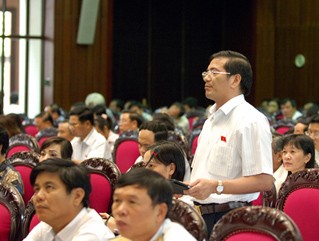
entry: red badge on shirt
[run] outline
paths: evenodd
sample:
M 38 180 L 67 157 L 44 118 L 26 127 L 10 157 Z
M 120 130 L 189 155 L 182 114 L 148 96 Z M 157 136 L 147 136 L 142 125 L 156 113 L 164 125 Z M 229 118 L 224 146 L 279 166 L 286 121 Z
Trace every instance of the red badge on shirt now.
M 221 136 L 221 141 L 227 142 L 226 141 L 226 137 L 225 136 Z

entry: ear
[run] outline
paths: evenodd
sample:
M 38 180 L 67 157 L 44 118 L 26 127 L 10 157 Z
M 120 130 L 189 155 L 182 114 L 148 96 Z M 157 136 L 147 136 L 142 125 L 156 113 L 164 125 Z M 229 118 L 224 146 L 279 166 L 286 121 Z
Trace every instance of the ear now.
M 90 121 L 88 120 L 87 120 L 84 122 L 86 127 L 91 127 L 92 126 Z M 94 128 L 94 123 L 93 126 Z
M 176 169 L 176 165 L 174 163 L 170 163 L 168 167 L 169 169 L 169 176 L 171 177 L 174 173 Z
M 165 203 L 161 203 L 156 205 L 157 212 L 156 219 L 158 224 L 159 222 L 159 224 L 163 222 L 163 221 L 166 217 L 168 210 L 167 204 Z
M 234 88 L 238 87 L 239 86 L 240 86 L 241 79 L 241 75 L 240 74 L 236 74 L 229 77 L 233 78 L 232 79 L 231 86 Z
M 81 188 L 74 188 L 72 191 L 73 202 L 74 206 L 77 206 L 82 205 L 82 202 L 85 195 L 85 191 Z
M 133 120 L 131 123 L 131 124 L 134 128 L 135 130 L 138 126 L 138 124 L 136 120 Z
M 305 164 L 306 164 L 310 161 L 311 157 L 311 153 L 308 153 L 305 157 Z

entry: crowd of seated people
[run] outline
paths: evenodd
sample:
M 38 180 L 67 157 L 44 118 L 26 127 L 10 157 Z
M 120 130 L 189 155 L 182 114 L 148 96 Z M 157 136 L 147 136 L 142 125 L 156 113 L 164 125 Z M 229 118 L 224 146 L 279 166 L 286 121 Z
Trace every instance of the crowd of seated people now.
M 163 108 L 152 111 L 149 107 L 143 106 L 140 102 L 131 100 L 124 106 L 124 101 L 117 99 L 107 107 L 104 97 L 97 93 L 89 95 L 84 102 L 75 104 L 69 112 L 63 110 L 55 104 L 50 105 L 32 119 L 23 119 L 23 115 L 9 114 L 0 116 L 0 126 L 8 133 L 8 138 L 25 132 L 24 125 L 33 123 L 38 130 L 38 137 L 48 129 L 53 130 L 54 134 L 48 137 L 40 146 L 40 162 L 50 158 L 59 158 L 71 160 L 76 164 L 93 157 L 99 157 L 111 160 L 115 142 L 120 137 L 129 132 L 135 132 L 138 139 L 140 156 L 136 162 L 142 161 L 142 166 L 160 173 L 167 179 L 176 179 L 184 182 L 189 180 L 191 169 L 188 153 L 180 142 L 172 141 L 169 133 L 177 133 L 188 138 L 191 134 L 195 122 L 200 123 L 206 118 L 205 108 L 199 107 L 192 97 L 178 102 L 174 102 Z M 260 110 L 267 116 L 274 135 L 273 142 L 273 159 L 274 183 L 277 195 L 282 184 L 290 174 L 308 168 L 319 167 L 319 106 L 314 102 L 308 103 L 302 108 L 298 108 L 296 101 L 290 98 L 281 99 L 273 98 L 264 102 Z M 19 175 L 12 167 L 8 167 L 17 175 L 14 183 L 23 195 L 23 184 Z M 2 158 L 1 165 L 1 175 L 5 160 L 6 145 L 0 145 Z M 281 132 L 276 128 L 286 126 L 285 131 Z

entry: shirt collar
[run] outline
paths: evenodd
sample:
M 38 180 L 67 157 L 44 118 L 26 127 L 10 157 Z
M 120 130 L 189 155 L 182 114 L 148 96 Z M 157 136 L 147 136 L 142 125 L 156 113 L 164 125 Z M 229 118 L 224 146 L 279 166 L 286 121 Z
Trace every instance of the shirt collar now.
M 158 230 L 155 234 L 150 240 L 151 241 L 158 241 L 163 240 L 164 233 L 164 229 L 166 228 L 164 228 L 167 224 L 168 226 L 171 221 L 167 218 L 166 218 Z
M 217 110 L 216 109 L 216 104 L 215 104 L 210 108 L 209 112 L 211 115 L 216 112 L 220 110 L 221 111 L 226 115 L 230 113 L 232 109 L 233 109 L 237 106 L 245 101 L 244 96 L 245 95 L 241 94 L 229 100 Z
M 92 136 L 94 132 L 96 132 L 95 128 L 93 127 L 92 129 L 84 139 L 85 140 L 81 141 L 89 146 L 93 144 L 94 141 L 95 140 L 90 137 Z

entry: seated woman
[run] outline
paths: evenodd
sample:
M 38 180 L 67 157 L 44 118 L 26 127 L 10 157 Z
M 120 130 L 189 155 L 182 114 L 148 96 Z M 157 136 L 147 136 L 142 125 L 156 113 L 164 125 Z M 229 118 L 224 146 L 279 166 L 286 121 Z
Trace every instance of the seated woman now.
M 57 137 L 51 137 L 45 140 L 42 145 L 40 151 L 40 156 L 39 161 L 41 162 L 49 158 L 56 158 L 71 159 L 73 153 L 73 149 L 71 143 L 67 140 L 65 138 L 59 137 L 55 136 Z
M 314 168 L 315 160 L 315 149 L 313 140 L 309 137 L 303 134 L 291 134 L 284 137 L 282 145 L 283 147 L 282 153 L 282 157 L 284 168 L 288 171 L 288 175 L 303 170 L 307 168 Z
M 181 181 L 183 181 L 185 173 L 185 158 L 184 153 L 180 146 L 174 142 L 168 141 L 162 141 L 153 145 L 148 148 L 144 155 L 144 164 L 145 168 L 151 169 L 159 173 L 167 179 L 175 179 Z

